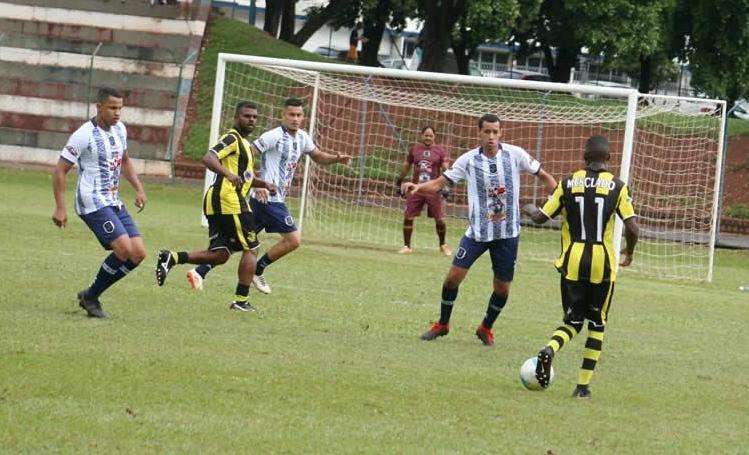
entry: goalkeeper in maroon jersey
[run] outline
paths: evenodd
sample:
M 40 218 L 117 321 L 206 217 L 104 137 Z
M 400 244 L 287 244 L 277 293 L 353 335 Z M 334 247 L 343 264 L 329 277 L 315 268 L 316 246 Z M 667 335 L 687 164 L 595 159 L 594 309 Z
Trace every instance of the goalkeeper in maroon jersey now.
M 435 132 L 432 126 L 426 126 L 421 131 L 420 142 L 410 146 L 399 177 L 396 182 L 397 192 L 406 199 L 406 206 L 403 227 L 403 233 L 404 245 L 398 253 L 403 254 L 411 254 L 413 250 L 411 244 L 414 218 L 422 212 L 424 205 L 427 205 L 427 216 L 434 219 L 441 253 L 451 257 L 452 253 L 446 242 L 446 225 L 444 221 L 444 200 L 449 194 L 447 188 L 438 194 L 414 194 L 404 195 L 399 191 L 404 179 L 413 167 L 411 183 L 422 183 L 439 177 L 443 171 L 449 169 L 449 160 L 447 152 L 444 147 L 435 143 Z

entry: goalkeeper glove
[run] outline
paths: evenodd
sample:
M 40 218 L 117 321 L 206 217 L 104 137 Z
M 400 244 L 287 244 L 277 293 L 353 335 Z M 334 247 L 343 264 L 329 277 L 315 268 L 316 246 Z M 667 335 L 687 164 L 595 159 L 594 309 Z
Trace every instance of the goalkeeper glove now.
M 446 186 L 440 190 L 440 196 L 441 196 L 443 200 L 447 200 L 450 195 L 450 188 Z

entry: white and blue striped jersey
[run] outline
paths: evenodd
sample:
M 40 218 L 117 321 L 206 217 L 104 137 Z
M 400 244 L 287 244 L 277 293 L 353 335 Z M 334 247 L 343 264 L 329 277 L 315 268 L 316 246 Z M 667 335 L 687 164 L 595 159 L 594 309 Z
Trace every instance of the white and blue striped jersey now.
M 70 163 L 78 166 L 78 179 L 75 198 L 75 205 L 76 213 L 80 215 L 88 214 L 108 206 L 115 206 L 120 207 L 122 204 L 119 198 L 119 186 L 121 174 L 122 159 L 127 152 L 127 132 L 123 123 L 119 122 L 113 126 L 109 130 L 105 130 L 96 124 L 95 119 L 91 119 L 73 133 L 59 156 Z
M 465 179 L 468 187 L 469 224 L 465 235 L 476 241 L 483 242 L 518 237 L 520 230 L 520 209 L 519 204 L 520 170 L 536 175 L 541 169 L 541 164 L 520 147 L 509 144 L 501 143 L 495 158 L 489 158 L 483 154 L 481 148 L 475 148 L 461 155 L 443 175 L 453 184 Z
M 317 148 L 310 136 L 306 131 L 299 129 L 292 135 L 282 125 L 266 132 L 253 142 L 253 146 L 262 154 L 259 178 L 267 182 L 273 183 L 278 186 L 278 191 L 269 197 L 269 202 L 284 202 L 288 189 L 292 182 L 296 167 L 303 154 L 309 154 Z

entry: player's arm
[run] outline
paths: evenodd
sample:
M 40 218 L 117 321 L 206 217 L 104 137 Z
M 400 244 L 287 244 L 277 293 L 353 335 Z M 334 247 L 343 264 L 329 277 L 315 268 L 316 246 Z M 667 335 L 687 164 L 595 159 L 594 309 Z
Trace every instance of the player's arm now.
M 65 202 L 65 192 L 66 176 L 73 166 L 74 164 L 63 158 L 59 158 L 57 163 L 53 172 L 53 190 L 55 201 L 55 209 L 52 216 L 53 223 L 61 228 L 64 228 L 67 222 L 67 218 Z
M 417 193 L 437 193 L 448 184 L 448 179 L 443 175 L 441 175 L 436 178 L 423 183 L 415 184 L 411 182 L 406 182 L 402 184 L 401 190 L 404 194 Z
M 534 204 L 529 203 L 523 206 L 522 211 L 531 218 L 534 223 L 539 224 L 543 224 L 557 215 L 561 210 L 563 203 L 563 196 L 564 194 L 561 181 L 555 188 L 552 194 L 542 208 L 539 208 Z
M 442 172 L 444 172 L 448 170 L 450 166 L 450 162 L 449 158 L 446 153 L 445 155 L 441 165 Z M 449 185 L 444 187 L 443 188 L 440 192 L 441 197 L 445 200 L 447 200 L 450 195 L 450 189 Z
M 396 189 L 396 193 L 400 196 L 405 196 L 405 193 L 402 192 L 401 187 L 404 180 L 408 174 L 412 166 L 410 150 L 406 156 L 405 160 L 402 166 L 398 177 L 395 183 Z
M 257 178 L 253 178 L 250 187 L 253 188 L 266 189 L 272 194 L 276 193 L 278 189 L 277 185 L 273 183 Z
M 547 191 L 550 193 L 554 191 L 557 185 L 557 183 L 553 176 L 545 171 L 542 167 L 535 176 L 542 181 Z
M 524 213 L 530 217 L 534 223 L 539 224 L 543 224 L 547 222 L 550 218 L 540 209 L 533 204 L 529 203 L 524 205 L 522 209 Z
M 628 266 L 632 263 L 635 246 L 639 237 L 639 225 L 636 220 L 636 216 L 632 216 L 624 220 L 625 233 L 624 231 L 626 243 L 625 247 L 621 253 L 620 265 L 625 267 Z
M 315 163 L 325 165 L 337 163 L 344 164 L 349 164 L 353 158 L 350 155 L 342 154 L 339 152 L 332 154 L 325 152 L 321 151 L 319 148 L 315 148 L 309 155 Z
M 242 177 L 231 172 L 221 164 L 217 155 L 213 150 L 209 150 L 202 158 L 203 163 L 208 169 L 230 181 L 237 188 L 241 186 L 244 182 Z
M 636 220 L 636 215 L 629 191 L 629 187 L 625 184 L 620 191 L 617 203 L 616 212 L 619 217 L 623 220 L 625 228 L 624 237 L 625 235 L 626 244 L 624 248 L 621 252 L 620 263 L 621 266 L 628 266 L 632 263 L 634 250 L 636 244 L 639 236 L 639 226 Z
M 138 209 L 138 213 L 144 209 L 147 202 L 147 198 L 143 187 L 140 181 L 131 159 L 129 157 L 128 153 L 124 153 L 122 160 L 122 172 L 124 176 L 136 191 L 136 196 L 135 205 Z

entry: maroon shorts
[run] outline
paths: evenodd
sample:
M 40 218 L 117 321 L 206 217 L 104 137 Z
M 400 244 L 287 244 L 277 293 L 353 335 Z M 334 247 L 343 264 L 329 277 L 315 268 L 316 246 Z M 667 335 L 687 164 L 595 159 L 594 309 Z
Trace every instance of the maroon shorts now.
M 405 218 L 410 219 L 419 216 L 425 204 L 427 205 L 427 216 L 437 219 L 444 219 L 444 203 L 439 193 L 434 194 L 411 194 L 406 197 L 406 205 Z

